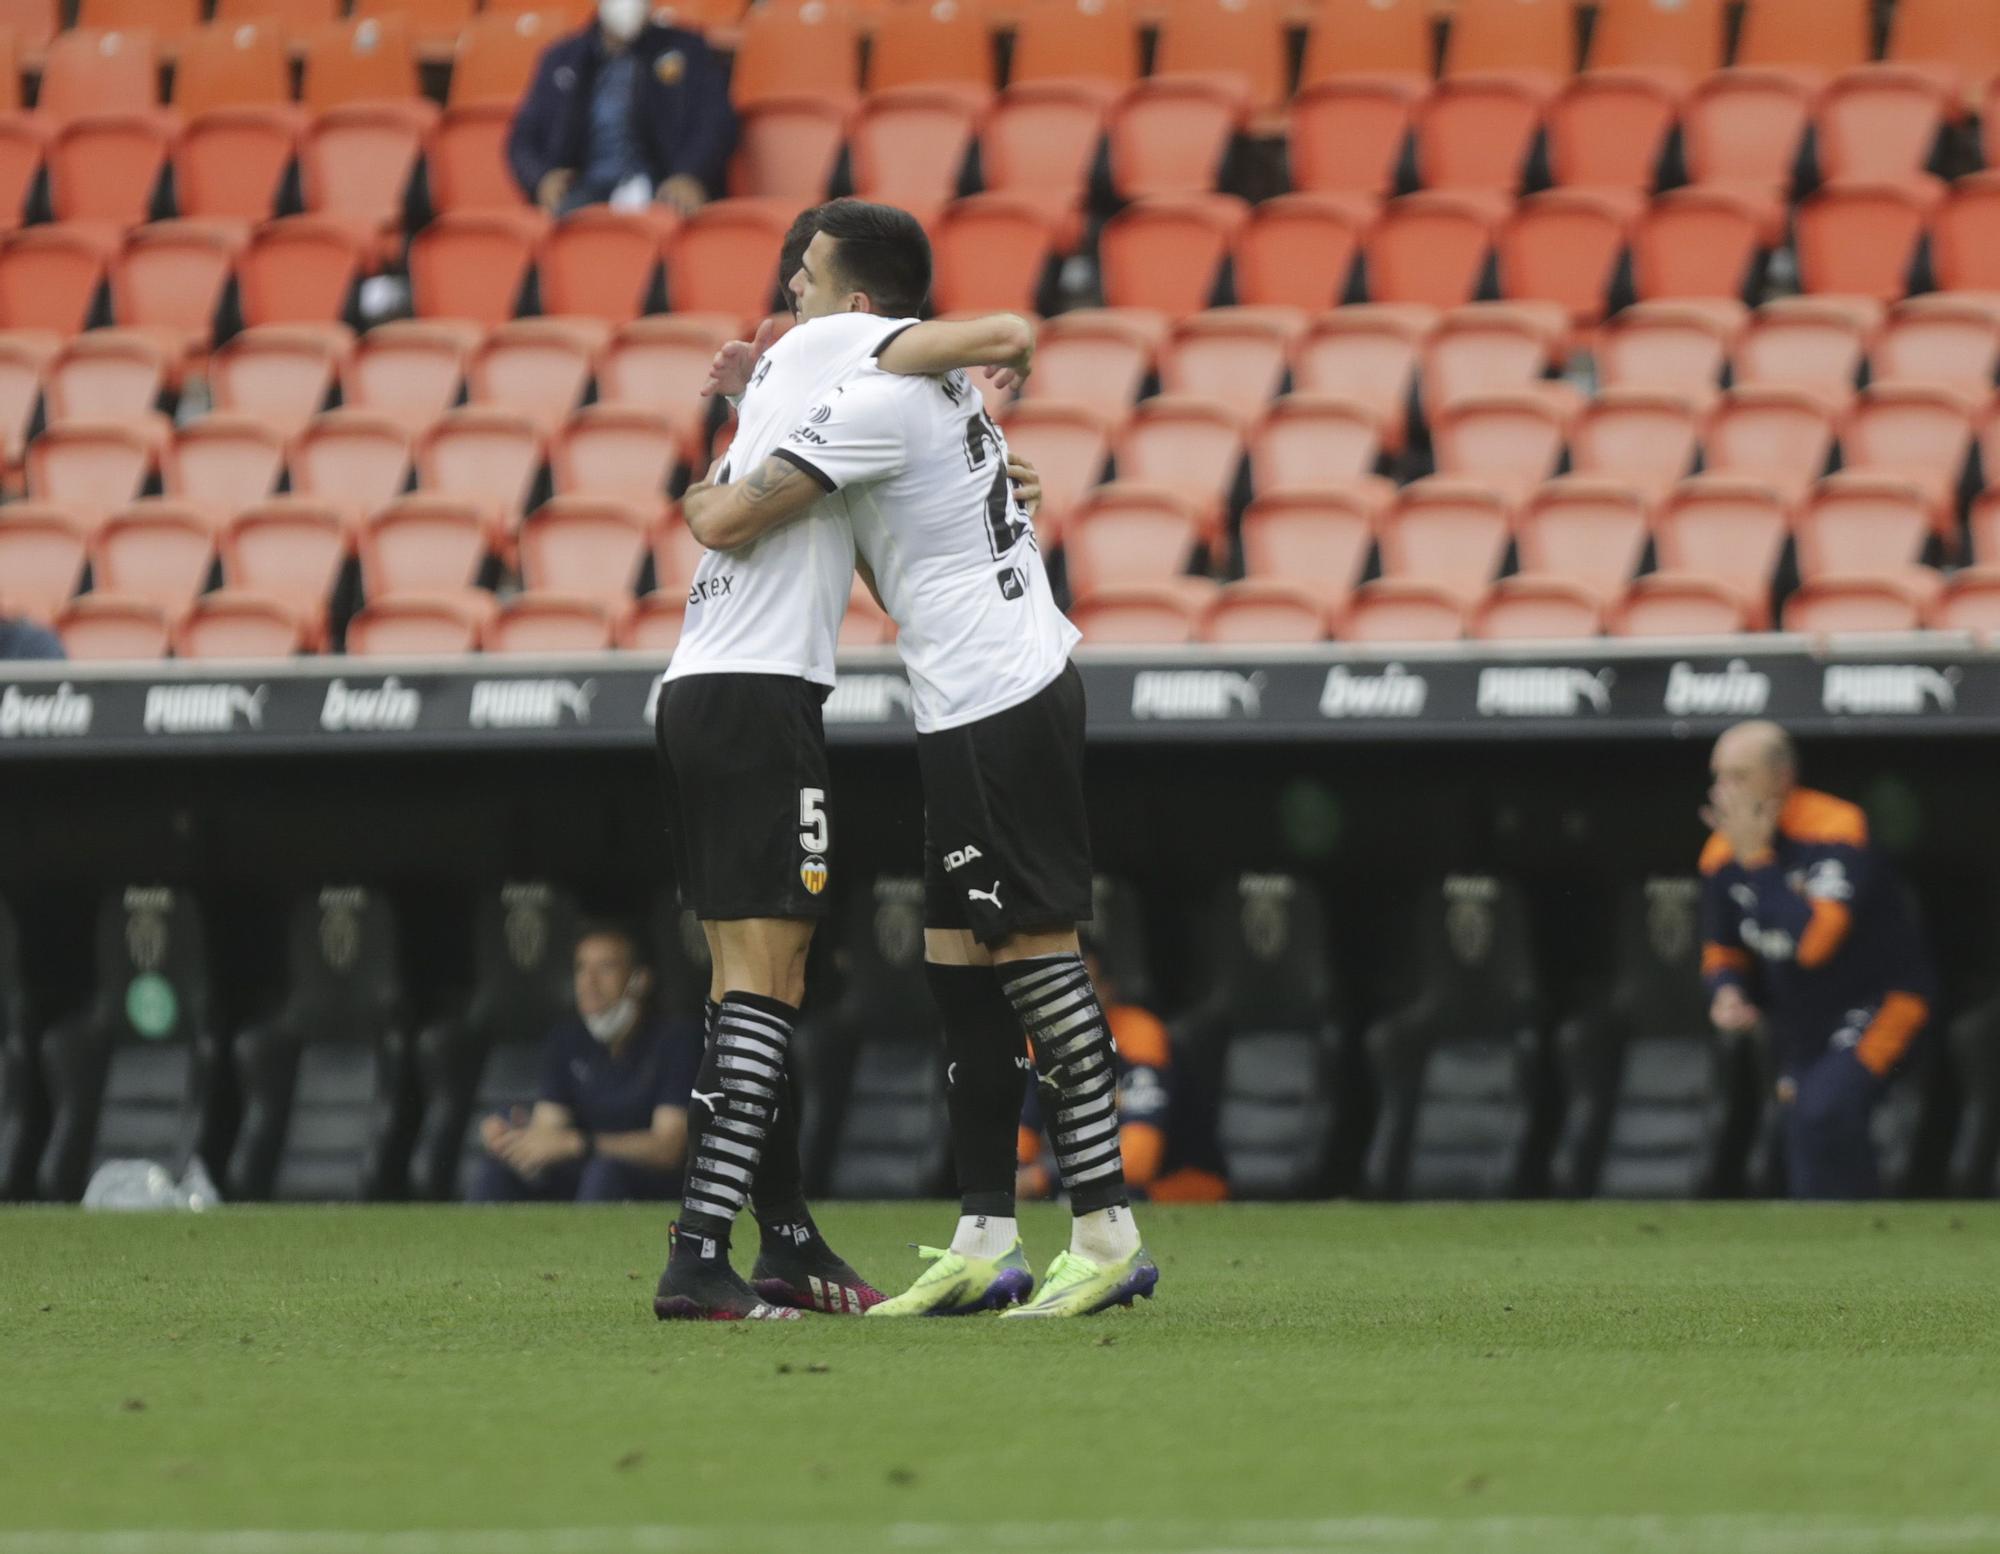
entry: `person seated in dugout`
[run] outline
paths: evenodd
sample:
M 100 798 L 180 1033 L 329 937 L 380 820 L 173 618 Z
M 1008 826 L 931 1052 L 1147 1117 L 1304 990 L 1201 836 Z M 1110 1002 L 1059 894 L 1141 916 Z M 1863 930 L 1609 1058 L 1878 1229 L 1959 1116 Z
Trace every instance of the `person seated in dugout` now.
M 487 1152 L 469 1194 L 475 1202 L 577 1201 L 594 1202 L 671 1200 L 679 1195 L 687 1138 L 687 1110 L 703 1047 L 699 1021 L 663 1018 L 646 1010 L 652 975 L 640 962 L 636 937 L 622 927 L 592 924 L 578 937 L 574 964 L 575 1014 L 558 1023 L 546 1039 L 537 1099 L 531 1112 L 484 1118 L 480 1134 Z

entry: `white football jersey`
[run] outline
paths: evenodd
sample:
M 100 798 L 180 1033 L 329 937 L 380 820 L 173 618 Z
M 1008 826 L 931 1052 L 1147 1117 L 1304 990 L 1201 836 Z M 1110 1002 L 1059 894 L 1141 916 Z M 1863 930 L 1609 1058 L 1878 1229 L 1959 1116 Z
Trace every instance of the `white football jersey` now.
M 845 502 L 856 547 L 871 567 L 883 603 L 899 627 L 898 645 L 912 684 L 915 728 L 923 734 L 974 722 L 1026 701 L 1060 675 L 1080 634 L 1056 605 L 1030 519 L 1017 503 L 1006 473 L 1007 447 L 965 372 L 937 378 L 897 376 L 882 372 L 871 353 L 827 396 L 816 399 L 778 450 Z
M 664 679 L 700 673 L 784 674 L 832 687 L 837 636 L 849 602 L 854 572 L 854 540 L 840 505 L 822 502 L 808 515 L 731 552 L 706 552 L 697 570 L 681 636 Z M 913 322 L 860 313 L 831 315 L 794 327 L 762 356 L 738 405 L 738 428 L 718 480 L 742 479 L 778 449 L 814 402 Z

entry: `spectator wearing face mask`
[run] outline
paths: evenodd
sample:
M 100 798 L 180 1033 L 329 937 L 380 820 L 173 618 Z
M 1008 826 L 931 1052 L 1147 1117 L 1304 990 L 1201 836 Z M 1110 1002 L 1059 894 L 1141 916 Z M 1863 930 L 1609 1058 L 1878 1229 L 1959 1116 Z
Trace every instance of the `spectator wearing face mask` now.
M 557 216 L 590 204 L 639 205 L 653 199 L 686 215 L 719 193 L 738 129 L 722 64 L 698 34 L 654 22 L 648 0 L 599 0 L 596 22 L 575 34 L 559 39 L 545 51 L 509 133 L 508 156 L 513 175 L 528 199 Z
M 596 1202 L 665 1200 L 678 1196 L 687 1138 L 687 1106 L 702 1053 L 701 1025 L 695 1020 L 664 1020 L 645 1012 L 652 977 L 640 962 L 635 937 L 621 927 L 593 924 L 578 937 L 574 965 L 576 1015 L 559 1023 L 547 1037 L 537 1099 L 530 1113 L 487 1117 L 480 1127 L 486 1153 L 469 1194 L 477 1202 L 567 1201 Z

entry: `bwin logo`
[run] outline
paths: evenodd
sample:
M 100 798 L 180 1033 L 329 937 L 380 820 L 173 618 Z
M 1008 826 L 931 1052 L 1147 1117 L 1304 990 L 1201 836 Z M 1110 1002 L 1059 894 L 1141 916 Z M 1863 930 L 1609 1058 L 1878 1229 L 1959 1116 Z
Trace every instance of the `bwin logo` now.
M 969 845 L 964 848 L 946 854 L 943 861 L 943 867 L 947 873 L 953 872 L 967 863 L 980 859 L 983 855 L 975 845 Z
M 254 690 L 239 684 L 186 684 L 149 686 L 144 703 L 143 728 L 148 734 L 232 733 L 239 716 L 249 728 L 261 728 L 263 707 L 269 688 L 260 684 Z
M 0 738 L 69 738 L 87 736 L 91 730 L 94 707 L 90 694 L 76 692 L 68 682 L 62 682 L 49 694 L 33 694 L 11 684 L 0 695 Z
M 353 731 L 407 731 L 417 728 L 423 700 L 419 692 L 405 686 L 396 676 L 389 676 L 377 687 L 351 687 L 342 679 L 336 678 L 328 686 L 320 717 L 321 728 L 327 732 Z
M 1525 668 L 1495 667 L 1481 669 L 1477 693 L 1477 708 L 1480 716 L 1566 718 L 1575 716 L 1586 707 L 1600 716 L 1611 711 L 1610 689 L 1616 674 L 1609 669 L 1593 672 L 1579 668 L 1538 666 Z
M 1956 685 L 1961 674 L 1956 668 L 1936 669 L 1925 665 L 1833 665 L 1825 668 L 1821 703 L 1827 713 L 1870 715 L 1916 715 L 1925 712 L 1930 704 L 1945 712 L 1956 710 Z
M 1231 671 L 1141 671 L 1135 676 L 1131 707 L 1133 718 L 1196 721 L 1222 721 L 1237 716 L 1253 719 L 1261 717 L 1261 696 L 1267 679 L 1262 672 L 1247 674 Z
M 560 727 L 565 711 L 578 725 L 589 723 L 591 703 L 597 689 L 594 679 L 577 683 L 564 679 L 476 681 L 472 688 L 469 721 L 473 728 L 525 729 Z
M 1664 697 L 1664 711 L 1671 716 L 1756 716 L 1767 710 L 1771 692 L 1770 676 L 1754 670 L 1742 659 L 1732 659 L 1721 673 L 1701 672 L 1683 660 L 1672 664 Z
M 1407 672 L 1400 663 L 1389 663 L 1380 674 L 1356 674 L 1343 664 L 1330 668 L 1318 703 L 1322 716 L 1333 719 L 1356 718 L 1413 718 L 1421 716 L 1427 701 L 1428 685 L 1423 676 Z

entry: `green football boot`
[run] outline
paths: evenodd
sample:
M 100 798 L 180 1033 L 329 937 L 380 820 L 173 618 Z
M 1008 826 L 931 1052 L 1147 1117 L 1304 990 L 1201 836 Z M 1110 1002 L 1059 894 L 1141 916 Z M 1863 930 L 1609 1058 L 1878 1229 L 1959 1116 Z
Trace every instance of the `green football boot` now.
M 959 1316 L 999 1310 L 1025 1300 L 1033 1288 L 1033 1275 L 1019 1240 L 1000 1258 L 974 1258 L 945 1249 L 918 1246 L 918 1254 L 932 1263 L 907 1291 L 868 1307 L 866 1317 Z
M 1151 1298 L 1159 1277 L 1158 1268 L 1142 1246 L 1128 1257 L 1102 1266 L 1066 1249 L 1051 1265 L 1035 1299 L 1003 1314 L 1006 1319 L 1054 1318 L 1089 1316 L 1113 1306 L 1130 1306 L 1135 1297 Z

